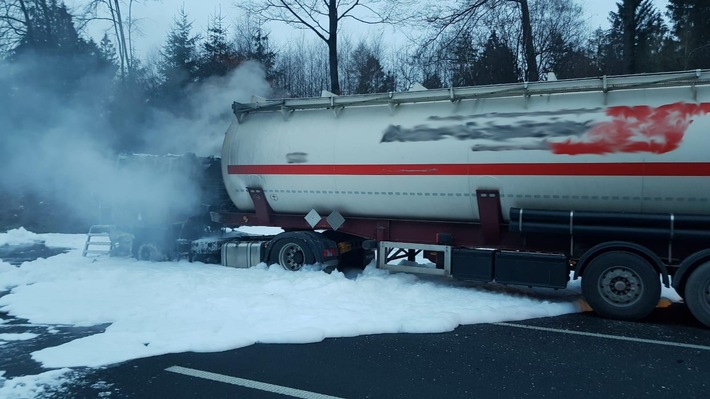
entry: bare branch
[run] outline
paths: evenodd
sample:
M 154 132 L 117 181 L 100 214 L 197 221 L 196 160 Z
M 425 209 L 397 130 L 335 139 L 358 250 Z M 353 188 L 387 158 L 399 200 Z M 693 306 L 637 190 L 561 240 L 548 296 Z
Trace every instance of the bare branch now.
M 338 18 L 338 20 L 347 15 L 360 4 L 359 0 L 356 0 L 352 5 L 342 12 Z
M 338 73 L 338 37 L 342 20 L 347 18 L 367 25 L 390 23 L 393 19 L 394 11 L 400 4 L 413 4 L 415 0 L 239 0 L 238 6 L 251 15 L 257 15 L 266 21 L 273 21 L 285 23 L 297 29 L 308 29 L 315 33 L 317 37 L 326 43 L 328 47 L 329 64 L 331 83 L 331 92 L 340 93 Z

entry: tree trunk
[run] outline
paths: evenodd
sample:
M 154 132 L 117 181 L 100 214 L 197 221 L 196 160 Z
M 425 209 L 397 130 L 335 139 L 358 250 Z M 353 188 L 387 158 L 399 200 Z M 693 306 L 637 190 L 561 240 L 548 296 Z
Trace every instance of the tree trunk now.
M 126 78 L 125 55 L 121 49 L 121 37 L 119 33 L 119 27 L 117 21 L 117 19 L 112 2 L 110 0 L 106 3 L 110 12 L 116 38 L 118 44 L 117 51 L 119 56 L 120 64 L 120 71 L 121 81 L 125 83 Z
M 127 45 L 128 49 L 129 71 L 132 75 L 132 62 L 134 59 L 134 52 L 133 54 L 134 49 L 133 45 L 132 34 L 134 22 L 132 16 L 132 6 L 134 2 L 133 0 L 130 0 L 129 4 L 128 17 L 128 41 Z
M 640 0 L 623 0 L 622 11 L 621 17 L 623 26 L 623 72 L 626 74 L 630 74 L 635 73 L 636 68 L 635 61 L 636 56 L 635 51 L 636 22 L 635 19 L 636 10 L 640 3 Z
M 337 0 L 329 0 L 328 4 L 329 18 L 329 36 L 327 41 L 329 52 L 329 65 L 330 71 L 331 91 L 333 94 L 340 95 L 341 91 L 339 83 L 338 64 L 337 42 L 338 22 L 338 17 Z
M 29 14 L 29 11 L 24 1 L 20 0 L 19 3 L 22 12 L 25 20 L 25 23 L 27 31 L 27 37 L 28 41 L 33 41 L 34 39 L 35 34 L 32 23 L 33 23 Z
M 120 51 L 122 51 L 125 57 L 126 66 L 130 75 L 131 69 L 131 61 L 128 56 L 128 53 L 123 24 L 120 8 L 119 2 L 118 0 L 114 0 L 115 9 L 116 13 L 116 18 L 120 35 L 120 47 L 121 47 Z
M 52 30 L 54 22 L 51 17 L 49 6 L 45 0 L 42 0 L 38 2 L 42 9 L 43 16 L 44 22 L 45 20 L 46 38 L 50 38 L 53 34 Z
M 526 81 L 539 81 L 539 74 L 533 40 L 532 28 L 530 18 L 530 14 L 527 0 L 518 0 L 521 7 L 523 42 L 525 57 L 527 68 L 526 77 L 525 75 Z

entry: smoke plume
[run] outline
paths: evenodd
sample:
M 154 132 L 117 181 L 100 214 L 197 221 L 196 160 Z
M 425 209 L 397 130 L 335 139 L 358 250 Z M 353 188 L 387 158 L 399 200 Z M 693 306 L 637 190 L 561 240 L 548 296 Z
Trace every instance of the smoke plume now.
M 168 176 L 162 165 L 176 162 L 146 155 L 136 162 L 119 157 L 119 152 L 129 149 L 134 152 L 159 155 L 192 153 L 199 157 L 218 156 L 224 134 L 231 121 L 231 102 L 248 100 L 253 95 L 268 96 L 270 90 L 261 67 L 254 63 L 245 63 L 227 76 L 209 80 L 189 88 L 190 117 L 177 117 L 141 102 L 116 104 L 124 114 L 133 112 L 145 115 L 139 123 L 111 124 L 112 109 L 106 105 L 114 83 L 113 77 L 104 72 L 83 76 L 75 81 L 49 81 L 41 76 L 56 61 L 37 56 L 27 56 L 12 62 L 0 62 L 0 171 L 0 200 L 7 200 L 0 216 L 0 232 L 34 220 L 36 230 L 85 231 L 86 226 L 101 222 L 107 207 L 118 204 L 126 210 L 129 205 L 137 209 L 155 211 L 154 220 L 166 220 L 169 216 L 189 212 L 201 200 L 187 175 Z M 49 219 L 63 224 L 50 226 Z M 142 219 L 146 215 L 131 215 Z

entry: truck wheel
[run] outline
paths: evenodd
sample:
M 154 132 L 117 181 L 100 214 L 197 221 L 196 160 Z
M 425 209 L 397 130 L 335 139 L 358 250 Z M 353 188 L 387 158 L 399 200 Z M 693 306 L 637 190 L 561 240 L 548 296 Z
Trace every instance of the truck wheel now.
M 629 252 L 615 251 L 602 254 L 591 261 L 584 271 L 582 279 L 582 292 L 589 304 L 596 313 L 604 317 L 623 320 L 638 320 L 650 314 L 656 306 L 660 298 L 661 287 L 658 274 L 651 264 L 640 256 Z
M 165 257 L 159 249 L 154 243 L 144 243 L 138 248 L 137 255 L 137 259 L 145 261 L 157 262 L 165 260 Z
M 315 264 L 315 258 L 309 246 L 302 240 L 290 238 L 292 239 L 279 240 L 271 252 L 270 259 L 270 263 L 278 263 L 287 270 L 296 271 L 300 270 L 306 264 Z
M 698 266 L 689 277 L 686 284 L 684 298 L 688 307 L 695 318 L 705 325 L 710 327 L 710 262 Z

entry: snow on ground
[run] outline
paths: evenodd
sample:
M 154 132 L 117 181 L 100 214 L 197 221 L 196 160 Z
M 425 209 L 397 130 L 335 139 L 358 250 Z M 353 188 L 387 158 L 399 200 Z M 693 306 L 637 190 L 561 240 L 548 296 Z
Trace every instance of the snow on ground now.
M 71 367 L 97 367 L 138 358 L 188 351 L 222 351 L 258 343 L 299 343 L 316 342 L 328 337 L 346 337 L 366 334 L 444 332 L 465 324 L 507 321 L 549 316 L 580 311 L 579 296 L 571 294 L 543 297 L 526 294 L 522 291 L 493 290 L 457 284 L 450 280 L 421 278 L 408 274 L 394 274 L 370 266 L 361 273 L 346 275 L 337 271 L 328 274 L 315 268 L 294 272 L 263 264 L 251 269 L 238 269 L 186 261 L 155 263 L 112 257 L 85 258 L 81 256 L 85 235 L 35 234 L 20 229 L 0 234 L 0 245 L 44 240 L 46 245 L 74 248 L 67 253 L 14 266 L 0 261 L 0 296 L 0 310 L 14 317 L 28 320 L 31 324 L 87 326 L 108 324 L 104 332 L 33 352 L 31 357 L 51 371 L 34 376 L 3 378 L 0 370 L 0 397 L 22 397 L 26 393 L 36 393 L 48 386 L 55 387 L 71 378 Z M 5 334 L 0 340 L 31 339 L 30 335 L 12 336 Z
M 21 227 L 5 233 L 0 233 L 0 245 L 18 245 L 32 243 L 41 240 L 39 235 L 28 231 Z
M 72 370 L 67 367 L 62 369 L 52 370 L 36 375 L 16 377 L 7 380 L 3 376 L 4 372 L 0 370 L 0 398 L 7 399 L 21 399 L 38 398 L 50 392 L 55 393 L 61 390 L 61 386 L 73 380 Z
M 0 342 L 5 341 L 16 341 L 29 340 L 37 337 L 38 335 L 37 334 L 29 333 L 0 333 Z

